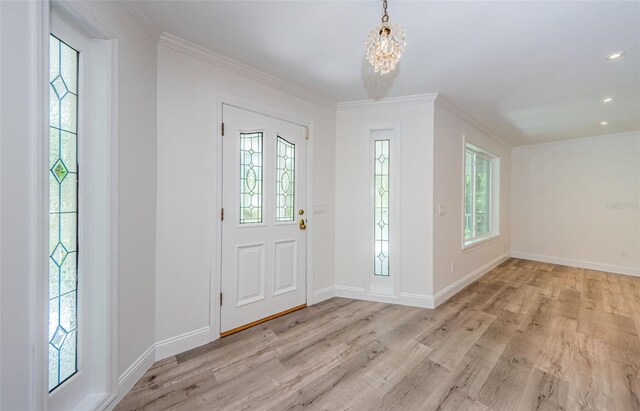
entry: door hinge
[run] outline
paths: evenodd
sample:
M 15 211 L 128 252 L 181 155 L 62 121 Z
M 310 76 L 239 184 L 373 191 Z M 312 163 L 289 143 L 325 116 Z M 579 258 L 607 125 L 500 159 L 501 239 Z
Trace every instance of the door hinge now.
M 224 218 L 224 208 L 222 208 L 221 211 L 221 219 L 223 222 Z
M 220 296 L 220 306 L 222 306 L 223 297 L 223 293 L 221 291 Z
M 221 123 L 221 135 L 224 136 L 225 134 L 225 127 L 224 123 L 225 122 Z

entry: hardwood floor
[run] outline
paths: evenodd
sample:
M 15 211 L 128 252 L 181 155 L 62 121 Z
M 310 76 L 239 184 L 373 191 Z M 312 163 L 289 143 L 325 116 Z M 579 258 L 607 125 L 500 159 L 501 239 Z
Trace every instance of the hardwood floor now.
M 222 409 L 229 410 L 264 409 L 395 410 L 555 410 L 559 409 L 640 410 L 640 278 L 515 259 L 510 259 L 434 310 L 335 298 L 156 363 L 117 406 L 117 410 L 147 409 L 161 410 Z

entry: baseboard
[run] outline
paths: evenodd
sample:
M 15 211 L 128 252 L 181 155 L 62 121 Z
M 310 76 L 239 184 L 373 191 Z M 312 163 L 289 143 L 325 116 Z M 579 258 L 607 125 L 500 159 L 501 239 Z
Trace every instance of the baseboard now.
M 367 293 L 364 288 L 358 287 L 335 285 L 335 296 L 345 298 L 378 302 L 426 308 L 433 308 L 433 299 L 431 296 L 418 294 L 406 293 L 400 293 L 398 296 L 372 293 Z
M 101 410 L 106 409 L 111 402 L 117 397 L 115 393 L 105 393 L 98 393 L 90 395 L 80 402 L 73 410 Z
M 459 280 L 451 284 L 434 295 L 434 302 L 436 307 L 443 303 L 470 284 L 509 258 L 511 254 L 507 253 L 493 260 L 468 274 Z
M 211 331 L 209 326 L 198 329 L 156 342 L 155 347 L 155 362 L 189 350 L 205 344 L 211 341 Z
M 400 293 L 400 299 L 405 303 L 401 305 L 406 305 L 424 308 L 428 308 L 432 309 L 435 308 L 435 301 L 433 297 L 434 296 L 409 293 Z
M 111 402 L 107 408 L 108 410 L 113 409 L 132 388 L 137 382 L 151 367 L 155 361 L 155 344 L 153 344 L 120 375 L 118 382 L 118 396 Z
M 311 298 L 311 300 L 308 305 L 312 305 L 326 300 L 334 297 L 335 295 L 335 291 L 334 286 L 330 286 L 319 290 L 313 291 Z
M 518 251 L 511 251 L 511 257 L 516 258 L 568 266 L 588 269 L 632 276 L 640 277 L 640 268 L 627 267 L 581 260 L 542 255 Z

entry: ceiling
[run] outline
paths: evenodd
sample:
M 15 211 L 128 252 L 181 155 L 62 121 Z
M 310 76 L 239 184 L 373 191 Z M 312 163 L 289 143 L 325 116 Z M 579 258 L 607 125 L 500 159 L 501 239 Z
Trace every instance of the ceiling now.
M 514 146 L 629 131 L 640 129 L 640 1 L 471 1 L 413 1 L 389 0 L 390 21 L 402 24 L 407 32 L 407 49 L 396 71 L 381 77 L 371 72 L 363 52 L 365 38 L 381 17 L 381 1 L 141 1 L 136 4 L 147 18 L 164 31 L 338 102 L 438 92 L 449 102 L 492 133 Z M 619 50 L 627 52 L 621 59 L 605 61 L 606 55 Z M 613 103 L 601 103 L 606 96 L 615 96 Z M 600 121 L 609 121 L 607 126 L 600 125 Z

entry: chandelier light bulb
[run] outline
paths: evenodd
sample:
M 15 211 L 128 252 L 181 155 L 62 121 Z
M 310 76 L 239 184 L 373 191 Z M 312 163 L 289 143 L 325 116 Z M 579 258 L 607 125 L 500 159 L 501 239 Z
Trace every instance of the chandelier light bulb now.
M 382 75 L 394 70 L 406 47 L 406 36 L 404 28 L 396 24 L 389 23 L 389 17 L 387 13 L 387 0 L 383 0 L 383 14 L 380 25 L 373 29 L 369 35 L 366 42 L 366 58 L 376 72 Z

